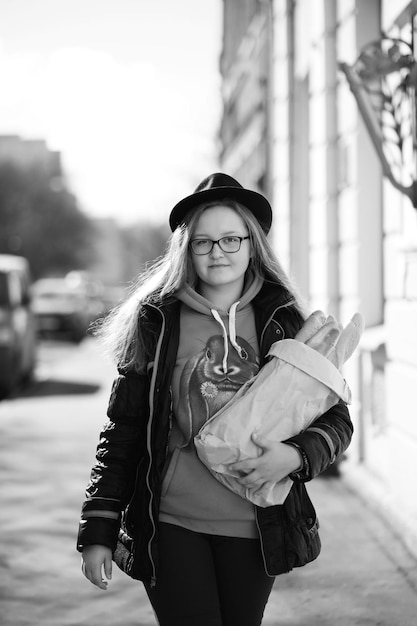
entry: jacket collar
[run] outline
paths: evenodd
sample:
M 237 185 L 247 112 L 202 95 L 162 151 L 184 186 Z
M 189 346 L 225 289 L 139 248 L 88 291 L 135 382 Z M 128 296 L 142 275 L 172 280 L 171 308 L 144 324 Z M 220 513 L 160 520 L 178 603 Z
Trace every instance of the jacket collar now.
M 265 281 L 260 291 L 254 299 L 253 302 L 254 307 L 260 311 L 265 318 L 269 317 L 275 309 L 291 304 L 295 301 L 294 297 L 283 287 L 274 283 L 272 283 Z

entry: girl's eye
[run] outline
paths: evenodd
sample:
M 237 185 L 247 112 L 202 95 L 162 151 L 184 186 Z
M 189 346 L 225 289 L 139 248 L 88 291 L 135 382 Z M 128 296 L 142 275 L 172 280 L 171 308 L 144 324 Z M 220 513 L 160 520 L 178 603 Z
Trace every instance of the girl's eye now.
M 235 243 L 240 240 L 239 239 L 238 237 L 231 236 L 229 237 L 222 238 L 225 243 Z

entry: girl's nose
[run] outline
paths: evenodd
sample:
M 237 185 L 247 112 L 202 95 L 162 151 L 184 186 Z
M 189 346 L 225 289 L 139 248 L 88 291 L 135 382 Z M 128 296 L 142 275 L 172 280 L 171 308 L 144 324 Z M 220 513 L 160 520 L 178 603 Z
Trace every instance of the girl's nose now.
M 219 243 L 215 242 L 211 251 L 210 255 L 215 258 L 218 258 L 223 256 L 223 252 L 220 247 Z

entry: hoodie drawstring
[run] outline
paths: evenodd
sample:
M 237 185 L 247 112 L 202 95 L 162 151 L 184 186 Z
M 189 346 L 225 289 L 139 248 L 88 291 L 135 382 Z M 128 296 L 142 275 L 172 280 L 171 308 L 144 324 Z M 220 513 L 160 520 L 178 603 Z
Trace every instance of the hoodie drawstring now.
M 236 311 L 240 302 L 236 301 L 230 308 L 229 315 L 229 329 L 230 341 L 232 345 L 236 350 L 242 359 L 243 349 L 237 342 L 236 333 Z M 219 313 L 216 309 L 211 309 L 211 312 L 216 321 L 221 325 L 223 331 L 224 353 L 222 365 L 224 374 L 227 374 L 228 369 L 227 366 L 227 362 L 229 351 L 228 337 L 226 327 Z
M 243 348 L 237 343 L 236 332 L 236 312 L 237 308 L 241 301 L 238 301 L 231 305 L 229 316 L 229 328 L 230 338 L 232 345 L 236 350 L 241 358 L 243 358 Z

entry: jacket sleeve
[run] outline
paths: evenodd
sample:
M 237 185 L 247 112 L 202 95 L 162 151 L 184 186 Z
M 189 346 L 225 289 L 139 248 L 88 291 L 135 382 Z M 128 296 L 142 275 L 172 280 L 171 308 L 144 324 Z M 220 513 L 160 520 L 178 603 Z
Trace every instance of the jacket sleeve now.
M 283 442 L 298 448 L 303 460 L 303 466 L 301 470 L 290 475 L 293 480 L 305 482 L 314 478 L 324 471 L 339 458 L 348 447 L 352 438 L 353 428 L 348 409 L 344 402 L 340 401 L 338 403 L 317 419 L 303 432 Z
M 120 373 L 113 383 L 107 414 L 109 419 L 101 432 L 96 454 L 96 461 L 92 469 L 89 483 L 86 490 L 86 498 L 83 504 L 77 543 L 77 551 L 82 551 L 83 547 L 93 544 L 99 544 L 109 547 L 113 552 L 116 546 L 122 512 L 128 503 L 134 490 L 137 466 L 140 460 L 146 452 L 146 426 L 149 413 L 148 406 L 149 383 L 147 376 L 134 373 Z

